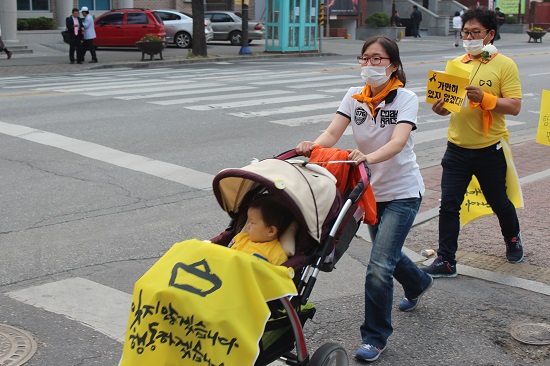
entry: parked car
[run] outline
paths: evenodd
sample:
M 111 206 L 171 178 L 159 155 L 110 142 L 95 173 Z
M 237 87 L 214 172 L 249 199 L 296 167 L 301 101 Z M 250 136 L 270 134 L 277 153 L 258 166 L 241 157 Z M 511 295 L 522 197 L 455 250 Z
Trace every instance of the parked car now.
M 188 48 L 192 46 L 193 32 L 193 19 L 189 16 L 180 12 L 172 10 L 155 10 L 164 23 L 166 31 L 166 40 L 168 43 L 172 43 L 181 48 Z M 210 21 L 205 21 L 204 23 L 205 27 L 205 31 L 206 43 L 213 39 L 214 33 L 210 25 Z
M 241 45 L 242 39 L 242 20 L 240 16 L 230 11 L 205 11 L 205 18 L 210 19 L 212 28 L 214 31 L 214 36 L 213 40 L 226 41 L 230 41 L 232 45 Z M 261 22 L 253 20 L 248 20 L 248 35 L 249 43 L 253 40 L 260 40 L 265 38 L 265 25 Z
M 165 27 L 162 21 L 156 12 L 148 9 L 138 8 L 126 8 L 108 11 L 96 18 L 94 23 L 95 25 L 96 37 L 93 42 L 96 47 L 107 46 L 135 46 L 135 43 L 147 34 L 152 34 L 162 38 L 166 37 Z

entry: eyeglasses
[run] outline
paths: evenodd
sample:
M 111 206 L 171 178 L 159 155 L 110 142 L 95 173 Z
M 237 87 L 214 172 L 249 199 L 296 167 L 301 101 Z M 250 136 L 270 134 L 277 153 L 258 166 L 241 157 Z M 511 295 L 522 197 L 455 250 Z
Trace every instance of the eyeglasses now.
M 481 32 L 486 31 L 484 32 L 488 32 L 488 30 L 486 28 L 485 30 L 467 31 L 461 31 L 460 34 L 461 38 L 467 38 L 471 36 L 474 39 L 480 36 Z
M 382 60 L 390 60 L 390 58 L 386 57 L 381 57 L 377 56 L 373 57 L 357 56 L 357 59 L 359 63 L 369 63 L 374 66 L 374 65 L 378 65 L 380 64 Z

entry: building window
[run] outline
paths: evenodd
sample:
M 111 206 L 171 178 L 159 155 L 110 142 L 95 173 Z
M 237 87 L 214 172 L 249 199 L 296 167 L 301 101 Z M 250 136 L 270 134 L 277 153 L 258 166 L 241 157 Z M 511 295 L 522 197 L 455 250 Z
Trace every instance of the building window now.
M 79 8 L 81 8 L 85 6 L 89 8 L 89 10 L 110 10 L 111 8 L 111 0 L 78 0 Z
M 49 11 L 49 0 L 17 0 L 17 10 L 24 11 Z

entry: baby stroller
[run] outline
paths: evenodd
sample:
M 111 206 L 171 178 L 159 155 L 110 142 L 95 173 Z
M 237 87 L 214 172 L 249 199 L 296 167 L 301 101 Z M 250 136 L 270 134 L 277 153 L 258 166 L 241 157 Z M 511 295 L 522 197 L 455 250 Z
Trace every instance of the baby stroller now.
M 297 225 L 297 230 L 288 229 L 279 239 L 286 251 L 292 254 L 283 265 L 295 269 L 294 281 L 298 295 L 268 302 L 271 314 L 260 343 L 260 353 L 254 365 L 263 366 L 279 359 L 289 365 L 308 366 L 332 365 L 348 366 L 348 358 L 345 349 L 336 343 L 325 343 L 309 357 L 302 328 L 306 321 L 314 317 L 315 309 L 308 301 L 320 271 L 330 272 L 345 252 L 358 229 L 364 212 L 358 203 L 369 185 L 370 171 L 367 163 L 352 167 L 359 171 L 360 180 L 353 186 L 347 187 L 342 194 L 336 187 L 336 179 L 327 169 L 298 158 L 296 152 L 292 150 L 273 158 L 265 159 L 239 169 L 225 169 L 216 175 L 213 182 L 213 191 L 218 202 L 231 218 L 228 228 L 210 241 L 227 246 L 235 235 L 241 231 L 246 222 L 247 207 L 254 198 L 266 193 L 274 195 L 289 208 Z

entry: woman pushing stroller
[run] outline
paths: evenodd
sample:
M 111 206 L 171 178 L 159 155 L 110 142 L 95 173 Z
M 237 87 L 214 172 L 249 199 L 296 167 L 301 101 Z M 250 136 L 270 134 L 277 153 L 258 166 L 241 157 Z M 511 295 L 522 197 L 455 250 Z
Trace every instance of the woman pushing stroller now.
M 422 296 L 433 283 L 432 278 L 420 270 L 401 250 L 418 211 L 425 189 L 413 148 L 413 137 L 411 133 L 416 129 L 418 98 L 414 93 L 404 88 L 406 81 L 396 42 L 387 37 L 375 36 L 365 42 L 357 59 L 361 66 L 361 76 L 366 83 L 364 87 L 353 87 L 349 89 L 328 128 L 314 141 L 302 141 L 296 148 L 296 152 L 309 157 L 314 146 L 331 147 L 336 144 L 350 123 L 357 148 L 349 153 L 348 159 L 357 163 L 366 162 L 371 166 L 371 183 L 376 201 L 378 223 L 368 226 L 373 244 L 365 280 L 365 308 L 364 321 L 360 328 L 362 343 L 356 353 L 356 359 L 363 361 L 375 361 L 386 348 L 387 341 L 393 330 L 391 323 L 394 278 L 403 286 L 405 295 L 398 305 L 401 311 L 410 311 L 416 308 Z

